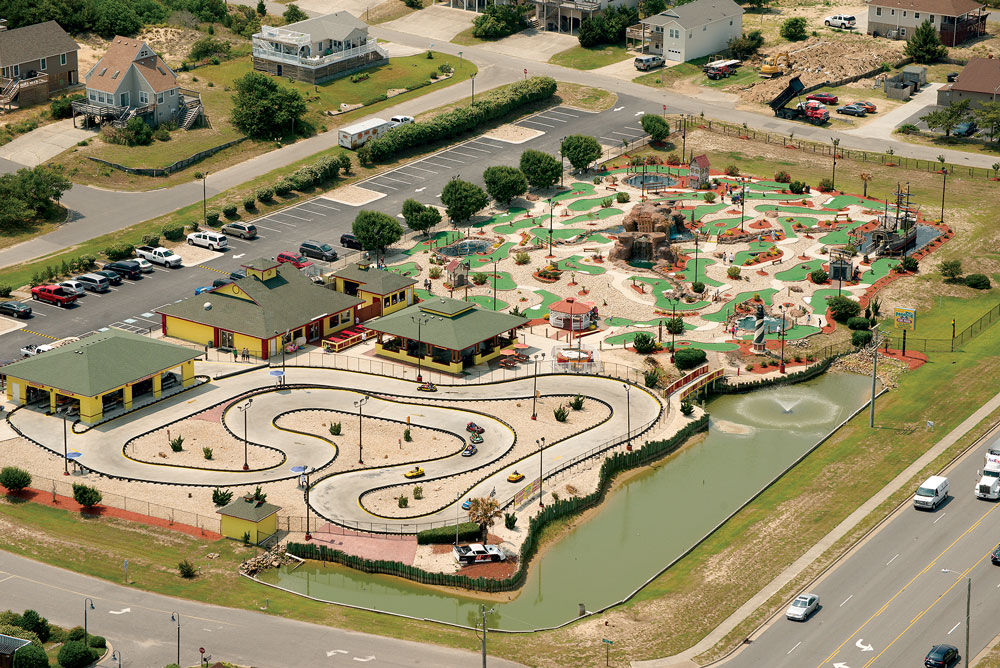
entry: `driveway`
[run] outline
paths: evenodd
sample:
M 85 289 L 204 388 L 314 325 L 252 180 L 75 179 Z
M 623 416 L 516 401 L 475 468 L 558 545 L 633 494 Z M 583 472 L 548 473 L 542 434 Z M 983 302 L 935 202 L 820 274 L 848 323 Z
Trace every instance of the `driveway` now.
M 478 15 L 474 12 L 438 6 L 431 6 L 420 11 L 414 12 L 394 21 L 386 23 L 383 27 L 412 35 L 445 42 L 449 41 L 456 35 L 472 26 L 473 19 Z
M 95 137 L 96 131 L 74 128 L 72 119 L 66 119 L 36 129 L 18 137 L 0 148 L 0 157 L 26 167 L 34 167 L 48 160 L 85 139 Z
M 907 122 L 917 124 L 919 116 L 929 113 L 937 103 L 937 91 L 944 84 L 934 83 L 926 86 L 906 103 L 887 112 L 883 115 L 879 114 L 872 120 L 862 127 L 844 131 L 844 134 L 849 134 L 871 138 L 893 139 L 892 133 L 894 129 Z
M 579 45 L 578 39 L 571 35 L 541 31 L 531 28 L 498 41 L 481 44 L 478 48 L 506 55 L 515 56 L 539 62 L 546 62 L 555 54 Z

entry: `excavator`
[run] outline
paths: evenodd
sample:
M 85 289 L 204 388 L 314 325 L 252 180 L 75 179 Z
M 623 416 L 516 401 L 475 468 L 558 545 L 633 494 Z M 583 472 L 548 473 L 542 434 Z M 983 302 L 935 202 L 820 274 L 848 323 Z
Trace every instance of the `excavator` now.
M 759 68 L 759 75 L 766 78 L 773 78 L 781 75 L 785 72 L 780 63 L 784 63 L 785 68 L 791 69 L 792 63 L 790 56 L 787 52 L 781 52 L 765 58 L 764 58 Z

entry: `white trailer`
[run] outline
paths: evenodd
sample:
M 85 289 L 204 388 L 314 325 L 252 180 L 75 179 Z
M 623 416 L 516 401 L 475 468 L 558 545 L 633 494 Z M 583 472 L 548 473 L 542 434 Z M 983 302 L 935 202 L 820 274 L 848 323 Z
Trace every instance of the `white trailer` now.
M 338 142 L 340 146 L 350 149 L 357 149 L 370 139 L 379 137 L 389 129 L 391 124 L 385 119 L 375 118 L 339 129 L 338 134 Z

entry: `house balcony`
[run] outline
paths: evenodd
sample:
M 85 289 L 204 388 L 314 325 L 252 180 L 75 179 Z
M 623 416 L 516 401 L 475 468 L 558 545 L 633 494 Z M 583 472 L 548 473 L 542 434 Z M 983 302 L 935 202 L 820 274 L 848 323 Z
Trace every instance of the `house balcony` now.
M 261 32 L 253 35 L 252 39 L 255 44 L 260 39 L 291 45 L 298 47 L 309 45 L 312 41 L 310 35 L 300 32 L 272 26 L 262 26 Z
M 296 54 L 284 53 L 267 46 L 271 43 L 257 40 L 255 35 L 252 51 L 254 57 L 276 62 L 284 63 L 301 67 L 316 68 L 364 56 L 373 53 L 377 53 L 383 58 L 388 58 L 388 53 L 373 40 L 361 46 L 320 56 L 300 56 Z
M 602 3 L 598 0 L 534 0 L 535 5 L 539 6 L 543 5 L 550 9 L 576 10 L 586 12 L 592 12 L 602 10 Z

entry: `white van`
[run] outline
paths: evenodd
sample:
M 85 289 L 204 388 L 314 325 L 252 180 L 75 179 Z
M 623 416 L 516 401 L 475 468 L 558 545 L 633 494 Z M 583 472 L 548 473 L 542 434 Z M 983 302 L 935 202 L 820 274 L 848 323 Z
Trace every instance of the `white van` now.
M 918 489 L 913 499 L 915 508 L 920 509 L 927 509 L 934 510 L 947 498 L 949 490 L 949 482 L 947 478 L 942 476 L 930 476 Z
M 653 55 L 638 56 L 634 60 L 634 65 L 637 70 L 649 70 L 661 66 L 665 63 L 661 57 Z

